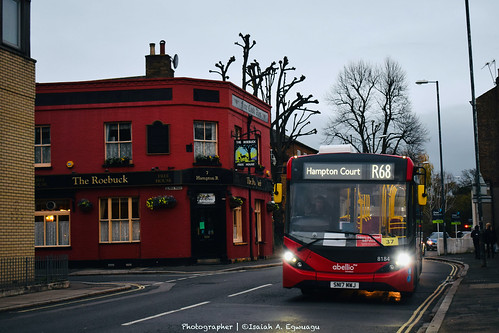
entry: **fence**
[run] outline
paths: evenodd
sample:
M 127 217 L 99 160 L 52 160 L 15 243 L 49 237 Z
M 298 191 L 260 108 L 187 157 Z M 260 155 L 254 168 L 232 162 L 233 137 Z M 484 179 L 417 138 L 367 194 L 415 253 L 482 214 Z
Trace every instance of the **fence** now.
M 68 280 L 68 256 L 48 256 L 46 257 L 28 257 L 6 258 L 0 258 L 0 289 L 5 290 L 34 285 L 41 285 Z

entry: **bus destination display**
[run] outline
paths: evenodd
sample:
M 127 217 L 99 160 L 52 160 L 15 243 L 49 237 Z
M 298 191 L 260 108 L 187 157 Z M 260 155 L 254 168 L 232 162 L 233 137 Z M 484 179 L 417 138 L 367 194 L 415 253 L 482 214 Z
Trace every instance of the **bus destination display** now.
M 303 163 L 303 179 L 326 180 L 393 180 L 395 171 L 393 163 Z

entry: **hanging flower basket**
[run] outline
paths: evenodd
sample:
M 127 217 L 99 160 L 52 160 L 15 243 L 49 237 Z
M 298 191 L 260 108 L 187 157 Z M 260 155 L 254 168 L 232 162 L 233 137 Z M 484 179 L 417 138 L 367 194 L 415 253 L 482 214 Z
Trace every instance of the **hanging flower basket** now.
M 280 206 L 278 204 L 273 201 L 269 201 L 266 206 L 267 208 L 267 212 L 275 212 L 279 210 L 280 208 Z
M 171 208 L 175 207 L 177 203 L 176 199 L 173 196 L 169 195 L 167 196 L 158 196 L 147 199 L 146 204 L 147 208 L 151 209 L 149 210 L 154 210 Z
M 233 209 L 242 206 L 243 202 L 242 198 L 231 196 L 229 200 L 229 205 L 231 209 Z
M 77 204 L 80 210 L 84 212 L 88 212 L 92 210 L 93 206 L 92 201 L 91 203 L 88 199 L 82 198 Z

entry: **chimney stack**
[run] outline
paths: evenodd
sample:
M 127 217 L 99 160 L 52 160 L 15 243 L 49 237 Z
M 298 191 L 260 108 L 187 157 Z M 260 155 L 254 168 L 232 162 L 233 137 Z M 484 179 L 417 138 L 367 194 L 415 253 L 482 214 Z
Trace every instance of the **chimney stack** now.
M 155 43 L 150 43 L 150 54 L 146 56 L 146 78 L 174 78 L 174 71 L 172 68 L 172 60 L 170 56 L 165 53 L 165 46 L 166 42 L 162 39 L 160 42 L 160 54 L 158 55 L 155 54 Z

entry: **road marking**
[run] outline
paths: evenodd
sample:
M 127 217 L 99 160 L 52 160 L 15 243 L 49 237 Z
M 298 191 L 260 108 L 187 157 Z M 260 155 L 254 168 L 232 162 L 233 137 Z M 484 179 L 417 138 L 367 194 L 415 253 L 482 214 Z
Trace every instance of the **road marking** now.
M 399 329 L 396 333 L 406 332 L 410 332 L 415 325 L 421 318 L 428 308 L 432 303 L 445 289 L 445 288 L 450 282 L 458 271 L 458 266 L 452 263 L 442 262 L 449 265 L 452 267 L 451 273 L 447 276 L 446 280 L 441 283 L 434 291 L 414 312 L 410 319 L 403 325 Z
M 266 284 L 264 285 L 247 290 L 237 293 L 226 296 L 228 297 L 232 297 L 247 293 L 252 292 L 252 291 L 267 287 L 272 286 L 272 284 Z
M 122 326 L 128 326 L 145 321 L 161 317 L 167 315 L 186 310 L 205 305 L 210 303 L 210 301 L 207 301 L 203 302 L 188 306 L 178 309 L 158 314 L 144 318 L 122 324 Z
M 54 304 L 38 306 L 33 308 L 17 311 L 19 313 L 30 312 L 52 308 L 69 305 L 79 303 L 97 300 L 99 299 L 108 298 L 116 296 L 135 292 L 140 291 L 146 288 L 147 286 L 133 283 L 129 283 L 137 289 L 133 289 L 104 294 L 99 296 L 83 296 L 83 298 L 69 301 L 65 300 L 61 300 Z

